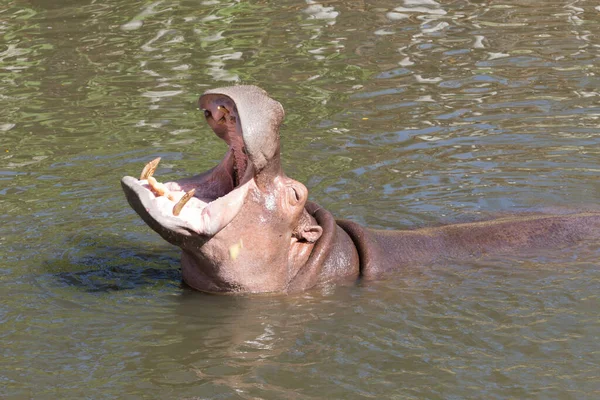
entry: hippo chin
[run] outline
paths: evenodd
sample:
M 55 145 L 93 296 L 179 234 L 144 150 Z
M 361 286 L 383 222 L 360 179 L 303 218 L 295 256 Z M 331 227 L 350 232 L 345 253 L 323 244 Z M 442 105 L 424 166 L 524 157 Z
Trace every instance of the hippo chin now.
M 149 163 L 139 179 L 127 176 L 121 182 L 128 202 L 149 226 L 170 243 L 182 249 L 182 273 L 184 282 L 196 290 L 215 293 L 296 292 L 327 282 L 376 277 L 410 265 L 429 263 L 445 258 L 460 259 L 521 249 L 549 247 L 568 244 L 590 237 L 598 237 L 600 232 L 600 213 L 584 213 L 561 215 L 516 216 L 489 221 L 403 231 L 382 231 L 367 229 L 353 222 L 334 219 L 332 214 L 307 200 L 308 192 L 304 185 L 286 176 L 282 170 L 280 160 L 279 129 L 284 117 L 283 107 L 256 86 L 235 86 L 211 90 L 201 96 L 199 102 L 208 123 L 215 133 L 228 144 L 229 148 L 220 164 L 207 172 L 175 182 L 160 183 L 152 176 L 159 159 Z

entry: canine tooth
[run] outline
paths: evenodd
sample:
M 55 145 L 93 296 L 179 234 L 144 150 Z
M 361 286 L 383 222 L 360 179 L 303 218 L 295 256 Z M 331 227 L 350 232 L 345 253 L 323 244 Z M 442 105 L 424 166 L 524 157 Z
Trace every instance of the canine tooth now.
M 161 159 L 160 157 L 157 158 L 147 163 L 143 169 L 143 170 L 140 176 L 140 180 L 146 180 L 153 175 Z
M 174 216 L 178 216 L 185 205 L 193 196 L 195 192 L 195 189 L 192 189 L 186 193 L 175 205 L 173 208 L 173 214 Z
M 152 189 L 158 196 L 162 196 L 169 193 L 169 191 L 164 184 L 158 182 L 154 177 L 150 176 L 147 179 L 149 185 Z
M 230 114 L 230 112 L 226 107 L 222 106 L 218 106 L 217 109 L 223 113 L 223 115 L 217 122 L 220 124 L 222 124 L 226 122 L 226 118 L 224 118 Z

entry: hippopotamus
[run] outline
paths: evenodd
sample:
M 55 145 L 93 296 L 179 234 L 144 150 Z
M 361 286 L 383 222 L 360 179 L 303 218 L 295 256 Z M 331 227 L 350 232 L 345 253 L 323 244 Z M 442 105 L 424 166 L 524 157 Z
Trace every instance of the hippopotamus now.
M 349 220 L 336 220 L 330 212 L 309 200 L 307 187 L 283 173 L 281 162 L 279 129 L 284 119 L 284 107 L 257 86 L 242 85 L 208 90 L 199 98 L 199 105 L 209 126 L 229 147 L 218 166 L 198 175 L 172 182 L 160 183 L 153 177 L 159 158 L 147 164 L 139 179 L 127 175 L 121 181 L 128 203 L 150 227 L 168 242 L 182 249 L 181 263 L 182 279 L 190 288 L 211 293 L 287 293 L 302 291 L 326 283 L 378 278 L 386 274 L 412 266 L 438 262 L 449 259 L 461 260 L 536 248 L 548 248 L 575 243 L 586 238 L 598 237 L 600 232 L 600 212 L 576 212 L 568 214 L 537 214 L 517 215 L 490 220 L 398 231 L 369 229 Z

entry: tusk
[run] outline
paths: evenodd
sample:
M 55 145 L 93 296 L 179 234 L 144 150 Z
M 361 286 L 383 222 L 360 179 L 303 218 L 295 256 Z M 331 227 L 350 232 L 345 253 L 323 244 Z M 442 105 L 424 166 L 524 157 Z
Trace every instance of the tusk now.
M 154 177 L 150 176 L 147 180 L 148 180 L 148 184 L 156 195 L 159 196 L 169 195 L 170 194 L 168 188 L 163 184 L 157 181 Z
M 173 215 L 178 217 L 185 204 L 194 196 L 195 190 L 196 189 L 192 189 L 186 193 L 185 194 L 173 208 Z
M 217 109 L 223 113 L 223 116 L 217 122 L 220 124 L 222 124 L 226 122 L 226 118 L 224 118 L 230 114 L 230 112 L 226 107 L 222 106 L 218 106 Z
M 160 157 L 157 158 L 147 163 L 143 169 L 143 170 L 140 176 L 140 180 L 146 180 L 153 175 L 161 159 Z

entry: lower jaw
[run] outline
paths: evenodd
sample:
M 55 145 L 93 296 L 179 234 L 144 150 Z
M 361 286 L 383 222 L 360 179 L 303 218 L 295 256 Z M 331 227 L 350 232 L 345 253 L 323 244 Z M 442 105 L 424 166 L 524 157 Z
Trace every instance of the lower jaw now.
M 197 261 L 193 255 L 184 250 L 182 253 L 181 261 L 182 271 L 182 278 L 185 284 L 191 287 L 192 289 L 212 294 L 223 293 L 223 289 L 213 282 L 209 277 L 202 273 L 201 269 L 197 267 Z
M 184 283 L 192 289 L 206 293 L 222 295 L 236 295 L 253 293 L 252 291 L 240 285 L 228 283 L 218 278 L 214 278 L 209 276 L 203 272 L 202 268 L 198 266 L 199 261 L 198 257 L 185 250 L 182 253 L 181 263 L 182 267 L 182 278 Z

